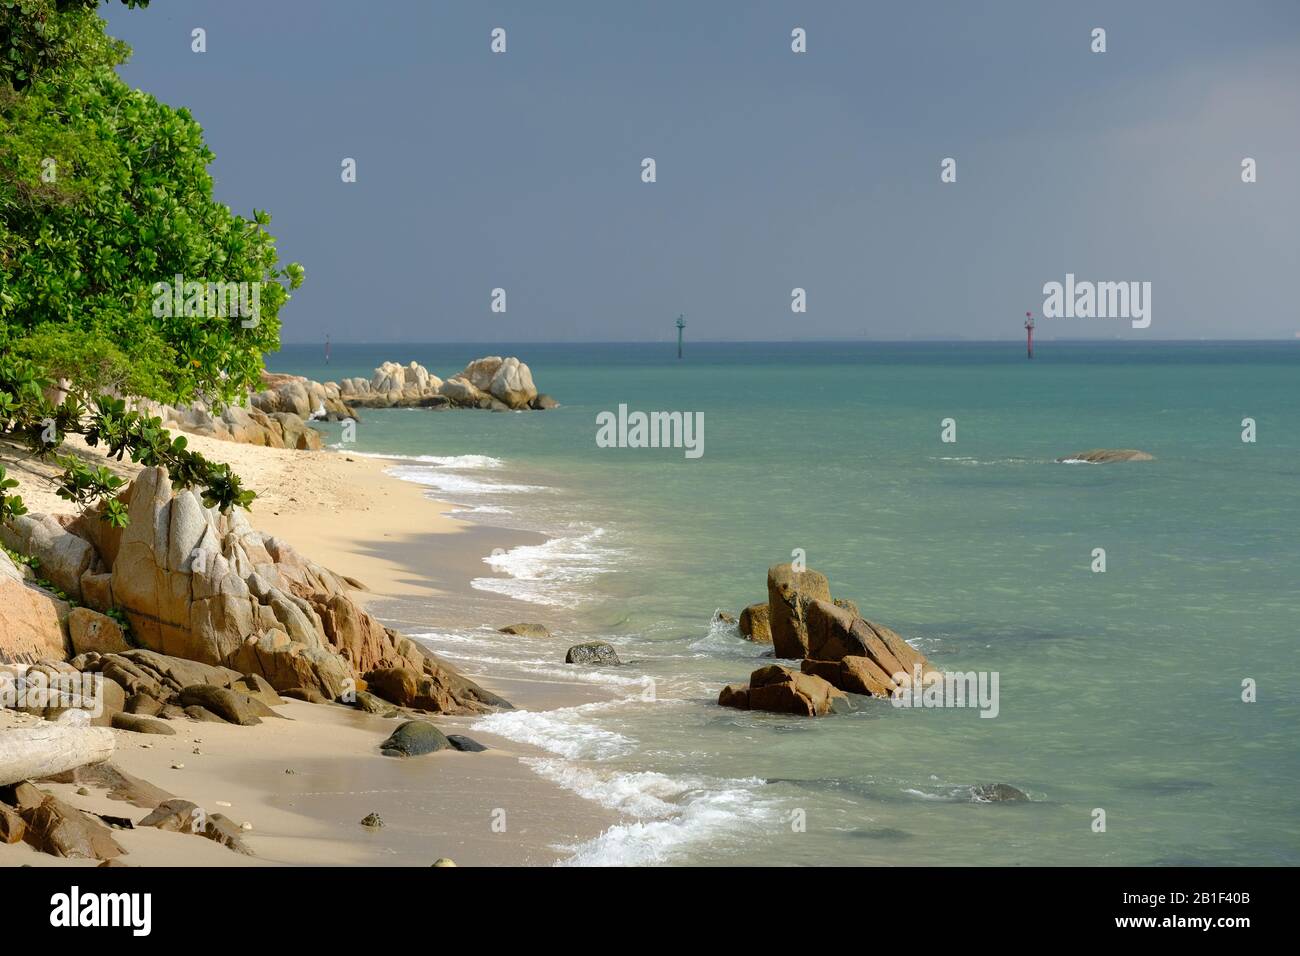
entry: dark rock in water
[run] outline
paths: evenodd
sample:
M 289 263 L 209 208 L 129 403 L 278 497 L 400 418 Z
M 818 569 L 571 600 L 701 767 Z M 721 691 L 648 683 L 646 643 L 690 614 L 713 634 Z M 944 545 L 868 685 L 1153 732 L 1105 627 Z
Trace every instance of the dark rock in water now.
M 380 745 L 381 753 L 386 756 L 407 757 L 426 754 L 454 747 L 448 738 L 432 724 L 426 721 L 412 720 L 402 724 Z
M 370 813 L 360 821 L 360 825 L 370 828 L 382 828 L 384 824 L 381 817 L 375 812 Z
M 712 621 L 716 623 L 722 623 L 728 625 L 737 625 L 737 618 L 729 613 L 719 609 L 715 611 Z
M 547 410 L 559 407 L 559 403 L 549 395 L 544 393 L 540 393 L 529 403 L 532 408 L 536 410 Z
M 533 623 L 516 623 L 498 629 L 500 633 L 535 638 L 548 638 L 552 635 L 545 626 Z
M 724 686 L 719 695 L 718 705 L 744 710 L 749 710 L 749 688 L 747 684 L 736 683 Z
M 484 752 L 490 749 L 469 737 L 457 734 L 447 735 L 447 738 L 456 750 L 464 752 Z
M 606 642 L 587 642 L 569 648 L 564 663 L 575 664 L 602 665 L 617 665 L 621 663 L 613 647 Z
M 1025 793 L 1014 787 L 1006 784 L 999 783 L 980 785 L 972 788 L 972 797 L 975 802 L 1011 802 L 1028 801 L 1029 797 Z
M 772 634 L 770 626 L 769 609 L 767 602 L 762 602 L 750 605 L 743 609 L 740 615 L 738 623 L 740 634 L 748 640 L 757 643 L 772 644 Z
M 111 726 L 116 729 L 145 734 L 170 735 L 175 735 L 176 730 L 164 722 L 144 715 L 122 712 L 113 714 Z
M 1147 461 L 1154 460 L 1154 456 L 1146 452 L 1135 449 L 1093 449 L 1058 458 L 1057 463 L 1064 462 L 1083 461 L 1091 463 L 1106 463 L 1128 461 Z

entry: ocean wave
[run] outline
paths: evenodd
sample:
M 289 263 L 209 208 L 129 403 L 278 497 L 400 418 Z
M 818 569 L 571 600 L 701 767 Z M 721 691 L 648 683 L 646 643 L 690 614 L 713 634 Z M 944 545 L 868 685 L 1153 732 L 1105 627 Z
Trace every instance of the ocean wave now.
M 623 701 L 603 701 L 544 711 L 515 710 L 491 713 L 476 720 L 470 728 L 534 746 L 566 758 L 602 760 L 629 754 L 635 749 L 636 741 L 622 734 L 603 728 L 591 721 L 591 716 L 623 705 Z
M 399 465 L 389 469 L 387 473 L 402 480 L 428 487 L 440 493 L 473 495 L 494 494 L 509 494 L 542 491 L 547 490 L 542 486 L 481 480 L 461 473 L 455 468 L 450 466 L 431 467 L 427 465 Z
M 483 559 L 492 569 L 509 577 L 479 577 L 470 582 L 474 588 L 532 603 L 560 607 L 575 607 L 582 602 L 581 587 L 602 574 L 615 570 L 615 560 L 623 554 L 622 550 L 600 543 L 607 536 L 604 528 L 596 527 L 584 533 L 555 537 L 541 544 L 520 546 L 500 554 L 489 555 Z
M 764 782 L 759 778 L 740 779 L 678 778 L 652 771 L 610 771 L 594 770 L 549 758 L 528 758 L 522 761 L 543 777 L 579 795 L 633 819 L 612 826 L 598 836 L 581 844 L 560 847 L 571 855 L 559 865 L 580 866 L 665 864 L 689 847 L 702 844 L 713 846 L 729 838 L 737 838 L 773 825 L 779 812 L 775 802 L 761 798 L 757 792 Z
M 443 468 L 462 469 L 493 469 L 503 467 L 505 461 L 489 456 L 471 454 L 458 456 L 411 455 L 371 453 L 352 451 L 348 453 L 355 457 L 404 461 L 432 465 Z

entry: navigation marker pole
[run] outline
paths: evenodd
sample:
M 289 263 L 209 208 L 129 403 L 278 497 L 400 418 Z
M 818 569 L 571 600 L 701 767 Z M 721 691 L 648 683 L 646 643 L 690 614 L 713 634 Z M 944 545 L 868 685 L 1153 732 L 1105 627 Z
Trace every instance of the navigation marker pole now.
M 676 321 L 676 326 L 678 334 L 677 349 L 677 356 L 680 360 L 683 356 L 683 330 L 685 326 L 684 317 L 680 314 Z
M 1033 356 L 1033 334 L 1035 326 L 1032 314 L 1031 312 L 1026 312 L 1026 319 L 1024 326 L 1027 331 L 1027 357 L 1032 360 Z

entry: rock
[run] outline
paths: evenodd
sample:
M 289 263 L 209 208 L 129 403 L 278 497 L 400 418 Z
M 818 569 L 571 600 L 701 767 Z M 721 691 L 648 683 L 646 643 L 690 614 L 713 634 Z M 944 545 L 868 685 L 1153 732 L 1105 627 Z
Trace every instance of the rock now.
M 533 638 L 548 638 L 552 636 L 550 631 L 543 625 L 532 623 L 519 623 L 508 625 L 497 630 L 501 633 Z
M 748 698 L 750 709 L 810 716 L 821 716 L 831 712 L 833 699 L 844 695 L 825 680 L 814 675 L 792 671 L 778 665 L 769 665 L 751 673 Z
M 74 654 L 79 655 L 92 652 L 101 654 L 120 653 L 131 649 L 118 622 L 103 614 L 85 607 L 76 607 L 71 609 L 68 618 L 69 634 Z
M 175 735 L 176 731 L 165 722 L 141 715 L 120 712 L 113 715 L 110 725 L 116 729 L 138 733 L 162 735 Z
M 354 706 L 362 711 L 384 717 L 392 716 L 398 713 L 398 709 L 374 694 L 364 691 L 358 691 L 355 695 Z
M 402 724 L 380 745 L 381 753 L 386 756 L 408 757 L 426 754 L 454 747 L 448 738 L 432 724 L 426 721 L 412 720 Z
M 265 678 L 257 674 L 245 674 L 231 684 L 231 689 L 237 692 L 242 693 L 270 707 L 280 706 L 283 702 L 280 696 Z
M 528 366 L 512 356 L 503 360 L 493 376 L 486 390 L 493 396 L 511 409 L 526 409 L 538 394 Z
M 128 714 L 132 714 L 153 717 L 161 713 L 163 704 L 155 698 L 148 694 L 138 693 L 127 698 L 123 710 Z
M 972 789 L 972 799 L 976 802 L 1011 802 L 1028 801 L 1029 797 L 1025 793 L 1014 787 L 1003 783 L 979 785 Z
M 250 856 L 254 855 L 241 838 L 239 827 L 221 813 L 208 814 L 191 801 L 175 798 L 160 803 L 152 812 L 139 822 L 138 827 L 152 827 L 167 831 L 199 835 L 225 846 L 235 852 Z
M 856 602 L 848 599 L 835 598 L 833 601 L 834 605 L 847 611 L 852 617 L 856 618 L 861 616 Z
M 466 380 L 454 377 L 444 382 L 438 392 L 454 405 L 461 407 L 478 407 L 479 403 L 486 400 L 488 396 L 482 391 Z
M 559 402 L 549 395 L 545 394 L 538 394 L 531 403 L 532 408 L 538 410 L 547 410 L 559 407 Z
M 381 817 L 376 812 L 371 812 L 359 822 L 361 825 L 368 828 L 382 828 L 384 824 Z
M 737 618 L 733 615 L 719 609 L 715 611 L 711 622 L 715 624 L 721 624 L 731 626 L 737 625 Z
M 484 752 L 490 749 L 469 737 L 457 734 L 447 735 L 448 740 L 456 750 L 463 752 Z
M 4 806 L 0 806 L 0 844 L 15 844 L 22 841 L 26 830 L 26 825 L 22 818 L 16 811 Z
M 838 689 L 846 692 L 879 697 L 890 697 L 896 688 L 891 675 L 887 673 L 871 658 L 863 656 L 846 656 L 837 661 L 822 661 L 806 659 L 800 663 L 803 673 L 813 674 L 826 680 Z
M 128 802 L 135 806 L 146 809 L 155 808 L 161 801 L 173 798 L 171 794 L 143 780 L 125 773 L 112 764 L 106 762 L 90 765 L 84 765 L 69 771 L 45 778 L 54 783 L 81 784 L 107 790 L 111 799 Z
M 432 867 L 456 867 L 457 865 L 454 861 L 449 858 L 443 857 L 435 861 L 432 865 Z
M 773 640 L 769 620 L 769 608 L 767 602 L 752 604 L 743 609 L 740 615 L 738 624 L 740 634 L 747 639 L 756 643 L 770 644 Z
M 749 710 L 749 687 L 745 684 L 731 684 L 724 686 L 719 695 L 718 705 L 745 710 Z
M 1129 461 L 1149 461 L 1154 460 L 1154 456 L 1146 452 L 1135 449 L 1093 449 L 1058 458 L 1056 462 L 1072 462 L 1107 463 Z
M 606 642 L 597 641 L 579 644 L 569 648 L 566 654 L 565 663 L 572 664 L 597 665 L 617 665 L 621 663 L 613 647 Z
M 68 604 L 41 589 L 25 584 L 22 573 L 7 554 L 0 549 L 0 661 L 27 663 L 49 658 L 63 660 L 68 657 L 70 649 L 65 629 L 70 610 Z
M 810 600 L 831 600 L 828 582 L 825 576 L 813 570 L 795 571 L 790 563 L 769 567 L 767 582 L 770 626 L 776 656 L 783 658 L 804 658 L 808 652 L 808 637 L 804 614 L 804 603 Z
M 471 361 L 456 377 L 471 383 L 474 387 L 485 392 L 490 390 L 491 383 L 506 360 L 499 356 L 488 356 Z
M 26 826 L 23 836 L 24 841 L 41 852 L 59 857 L 104 860 L 119 856 L 125 851 L 112 837 L 109 829 L 103 823 L 67 804 L 52 795 L 46 794 L 38 805 L 18 810 Z
M 178 703 L 187 709 L 192 706 L 204 708 L 227 722 L 247 726 L 261 723 L 261 714 L 258 710 L 270 710 L 266 706 L 245 695 L 230 690 L 209 685 L 194 685 L 182 689 L 177 698 Z
M 311 703 L 322 704 L 330 703 L 330 700 L 323 695 L 317 688 L 311 687 L 292 687 L 279 692 L 282 697 L 301 700 Z
M 8 518 L 0 522 L 0 542 L 16 553 L 38 559 L 40 575 L 77 602 L 82 599 L 81 576 L 92 567 L 96 559 L 95 551 L 89 542 L 70 531 L 53 515 L 26 514 Z
M 838 661 L 847 656 L 866 656 L 874 660 L 886 674 L 892 675 L 907 669 L 895 656 L 867 622 L 861 618 L 855 618 L 846 610 L 827 601 L 813 600 L 804 603 L 806 630 L 808 637 L 806 656 L 815 660 Z

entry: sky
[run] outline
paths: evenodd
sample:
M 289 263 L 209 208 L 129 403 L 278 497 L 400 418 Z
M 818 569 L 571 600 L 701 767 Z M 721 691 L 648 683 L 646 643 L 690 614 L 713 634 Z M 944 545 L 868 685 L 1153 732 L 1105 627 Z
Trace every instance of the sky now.
M 135 48 L 122 78 L 198 119 L 214 154 L 215 197 L 242 215 L 268 209 L 283 261 L 301 262 L 308 279 L 282 313 L 284 342 L 651 341 L 670 339 L 680 312 L 694 340 L 1020 339 L 1026 310 L 1042 315 L 1045 283 L 1075 280 L 1151 282 L 1151 325 L 1136 330 L 1126 318 L 1039 318 L 1042 337 L 1179 339 L 1300 338 L 1300 1 L 1146 2 L 674 2 L 419 0 L 157 0 L 145 11 L 103 4 L 110 32 Z M 1242 183 L 1243 158 L 1255 159 L 1257 182 Z M 793 29 L 805 29 L 807 53 L 791 51 Z M 956 182 L 940 181 L 943 159 L 956 160 Z M 206 53 L 191 51 L 193 29 L 206 30 Z M 791 311 L 794 288 L 805 289 L 807 312 Z M 506 52 L 491 52 L 493 29 L 505 29 Z M 343 159 L 356 160 L 356 182 L 342 182 Z M 1092 52 L 1094 28 L 1106 30 L 1106 52 Z M 654 158 L 656 182 L 641 181 L 644 158 Z M 491 311 L 495 288 L 505 289 L 506 312 Z

